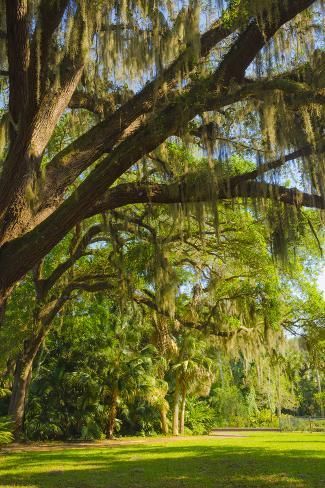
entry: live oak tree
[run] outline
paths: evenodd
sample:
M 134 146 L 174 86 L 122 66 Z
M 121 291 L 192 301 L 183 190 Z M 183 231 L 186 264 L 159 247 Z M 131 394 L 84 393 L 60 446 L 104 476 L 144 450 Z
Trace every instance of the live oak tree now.
M 12 390 L 8 413 L 13 418 L 15 426 L 15 435 L 19 438 L 22 430 L 26 403 L 35 360 L 49 333 L 58 323 L 57 317 L 63 313 L 65 305 L 79 299 L 82 293 L 94 293 L 108 289 L 111 296 L 120 293 L 121 278 L 118 268 L 112 259 L 113 250 L 112 241 L 118 237 L 118 232 L 134 234 L 138 228 L 130 223 L 115 223 L 108 228 L 104 223 L 95 222 L 85 229 L 80 229 L 65 238 L 60 245 L 34 268 L 27 280 L 18 287 L 17 292 L 12 298 L 12 302 L 3 325 L 3 334 L 10 334 L 13 326 L 17 333 L 12 339 L 15 344 L 13 352 L 8 345 L 3 355 L 8 355 L 7 361 L 13 371 Z M 100 248 L 96 249 L 99 244 Z
M 324 209 L 323 127 L 322 110 L 324 99 L 324 55 L 318 48 L 320 2 L 313 0 L 236 0 L 212 2 L 209 7 L 199 0 L 179 2 L 177 7 L 171 1 L 139 0 L 117 2 L 109 0 L 1 0 L 1 102 L 3 143 L 0 182 L 0 294 L 2 308 L 16 283 L 42 259 L 75 226 L 85 219 L 108 210 L 137 203 L 172 203 L 257 198 L 291 206 L 298 210 L 303 206 Z M 161 163 L 159 176 L 138 178 L 137 168 L 174 135 L 187 141 L 191 138 L 203 145 L 209 157 L 205 170 L 198 174 L 188 166 L 180 173 Z M 215 144 L 247 146 L 251 152 L 258 151 L 257 163 L 251 170 L 236 174 L 219 171 L 215 163 Z M 77 113 L 82 109 L 93 113 L 92 126 L 52 153 L 51 144 L 63 114 Z M 289 188 L 276 179 L 261 177 L 283 167 L 287 161 L 297 161 L 295 168 L 303 177 L 305 191 Z
M 8 324 L 3 324 L 4 332 L 14 321 L 16 329 L 22 320 L 27 321 L 23 325 L 21 345 L 17 344 L 19 352 L 15 357 L 8 358 L 13 361 L 14 370 L 11 397 L 8 412 L 14 421 L 16 438 L 20 435 L 22 430 L 26 403 L 36 357 L 44 344 L 46 337 L 56 323 L 55 321 L 66 304 L 79 298 L 82 293 L 94 293 L 112 288 L 112 279 L 117 285 L 118 279 L 112 270 L 108 273 L 103 265 L 103 259 L 92 260 L 91 263 L 82 262 L 82 258 L 87 254 L 87 247 L 90 243 L 95 244 L 99 239 L 99 235 L 103 230 L 101 225 L 91 227 L 79 237 L 73 236 L 70 245 L 70 253 L 64 253 L 66 245 L 57 250 L 56 255 L 50 257 L 44 263 L 43 259 L 34 269 L 25 286 L 27 292 L 21 294 L 21 300 L 13 301 L 13 309 L 16 309 Z M 26 314 L 21 313 L 25 308 Z

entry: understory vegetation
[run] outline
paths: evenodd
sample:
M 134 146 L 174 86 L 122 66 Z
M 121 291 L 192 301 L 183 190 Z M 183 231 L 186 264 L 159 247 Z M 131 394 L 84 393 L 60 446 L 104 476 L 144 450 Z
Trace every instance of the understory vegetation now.
M 285 428 L 290 429 L 290 416 L 324 416 L 324 342 L 323 337 L 324 299 L 314 279 L 319 262 L 319 240 L 297 219 L 295 239 L 287 241 L 286 256 L 275 258 L 271 251 L 272 239 L 264 222 L 255 220 L 249 209 L 240 210 L 230 207 L 219 210 L 219 223 L 209 221 L 209 209 L 200 208 L 208 216 L 203 228 L 198 213 L 188 213 L 185 222 L 164 209 L 143 214 L 142 209 L 113 215 L 113 221 L 95 220 L 89 228 L 77 230 L 48 256 L 44 263 L 20 284 L 7 307 L 5 322 L 0 332 L 0 345 L 3 371 L 0 403 L 1 415 L 12 414 L 19 437 L 32 440 L 67 439 L 100 439 L 123 435 L 188 434 L 205 434 L 215 427 L 279 427 L 280 420 Z M 39 300 L 39 287 L 50 288 L 46 300 Z

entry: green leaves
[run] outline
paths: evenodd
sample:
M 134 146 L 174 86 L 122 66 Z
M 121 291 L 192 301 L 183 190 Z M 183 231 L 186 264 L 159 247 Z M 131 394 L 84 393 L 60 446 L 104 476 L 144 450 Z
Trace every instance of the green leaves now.
M 13 441 L 13 433 L 12 435 L 13 429 L 13 424 L 11 419 L 7 417 L 0 417 L 0 446 L 3 444 L 7 444 Z

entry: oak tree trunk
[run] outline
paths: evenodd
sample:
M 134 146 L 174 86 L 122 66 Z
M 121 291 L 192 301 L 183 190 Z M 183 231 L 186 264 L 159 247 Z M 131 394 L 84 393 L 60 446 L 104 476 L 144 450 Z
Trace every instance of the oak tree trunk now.
M 22 358 L 17 361 L 16 366 L 11 397 L 10 401 L 8 414 L 12 417 L 14 424 L 14 436 L 17 441 L 22 435 L 25 412 L 25 408 L 32 372 L 32 366 L 33 360 Z
M 9 407 L 8 414 L 12 417 L 14 424 L 14 435 L 17 440 L 21 436 L 23 429 L 25 410 L 29 388 L 31 382 L 33 366 L 35 358 L 45 338 L 45 334 L 40 334 L 33 340 L 25 341 L 23 354 L 18 359 L 16 363 L 12 392 Z

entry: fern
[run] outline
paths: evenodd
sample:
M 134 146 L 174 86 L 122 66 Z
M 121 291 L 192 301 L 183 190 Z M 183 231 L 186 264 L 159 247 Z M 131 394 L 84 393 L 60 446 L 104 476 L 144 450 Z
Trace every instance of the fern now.
M 13 429 L 13 425 L 11 419 L 7 417 L 0 417 L 0 446 L 4 444 L 8 444 L 13 441 L 13 435 L 12 433 Z

